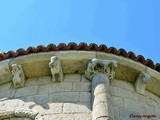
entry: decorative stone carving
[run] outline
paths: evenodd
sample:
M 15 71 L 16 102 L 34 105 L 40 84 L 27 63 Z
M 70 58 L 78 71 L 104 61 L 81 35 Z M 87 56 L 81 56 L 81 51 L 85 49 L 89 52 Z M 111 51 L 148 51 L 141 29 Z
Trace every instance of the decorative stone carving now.
M 145 72 L 141 72 L 136 80 L 135 84 L 134 84 L 136 92 L 141 94 L 144 95 L 145 95 L 145 90 L 147 81 L 152 77 L 147 73 Z
M 14 109 L 16 110 L 8 111 L 3 111 L 1 112 L 0 110 L 0 120 L 11 118 L 16 117 L 26 117 L 30 118 L 34 120 L 36 119 L 37 120 L 42 120 L 41 116 L 38 114 L 39 113 L 30 109 Z
M 23 87 L 25 83 L 25 78 L 22 66 L 21 65 L 13 64 L 12 63 L 12 67 L 11 65 L 12 69 L 13 80 L 14 88 L 16 88 Z
M 54 56 L 52 57 L 51 58 L 51 62 L 49 64 L 50 70 L 51 68 L 52 80 L 54 82 L 62 82 L 63 80 L 63 73 L 61 65 L 61 63 L 60 59 L 55 56 Z
M 92 59 L 89 63 L 86 71 L 85 72 L 86 77 L 90 80 L 92 80 L 93 76 L 94 76 L 98 73 L 102 73 L 106 75 L 110 80 L 114 78 L 115 74 L 115 72 L 113 70 L 114 67 L 117 67 L 117 61 L 113 60 L 104 60 L 93 58 L 95 59 Z
M 18 109 L 14 111 L 15 115 L 15 116 L 20 117 L 25 117 L 32 118 L 33 119 L 37 116 L 38 112 L 28 109 Z

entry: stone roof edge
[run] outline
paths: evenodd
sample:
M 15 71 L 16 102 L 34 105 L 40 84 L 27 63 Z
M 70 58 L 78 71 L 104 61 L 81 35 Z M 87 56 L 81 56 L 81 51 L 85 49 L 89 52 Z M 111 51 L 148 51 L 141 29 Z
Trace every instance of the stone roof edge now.
M 105 45 L 103 44 L 99 45 L 99 46 L 94 43 L 92 43 L 88 45 L 85 43 L 80 43 L 79 45 L 75 44 L 77 43 L 71 42 L 67 45 L 65 43 L 61 43 L 57 46 L 54 44 L 50 44 L 46 47 L 42 45 L 37 46 L 36 48 L 34 47 L 29 47 L 25 50 L 21 48 L 22 49 L 18 49 L 15 53 L 14 51 L 9 51 L 6 53 L 1 52 L 0 55 L 0 61 L 2 61 L 10 58 L 14 58 L 19 56 L 26 55 L 32 53 L 47 52 L 52 51 L 75 50 L 95 51 L 103 52 L 108 53 L 109 53 L 120 56 L 127 58 L 129 58 L 133 60 L 141 63 L 146 66 L 159 72 L 160 72 L 160 63 L 156 63 L 155 65 L 151 59 L 146 59 L 141 55 L 137 55 L 137 56 L 132 52 L 131 51 L 127 52 L 123 49 L 122 48 L 118 50 L 114 47 L 109 47 L 109 48 Z

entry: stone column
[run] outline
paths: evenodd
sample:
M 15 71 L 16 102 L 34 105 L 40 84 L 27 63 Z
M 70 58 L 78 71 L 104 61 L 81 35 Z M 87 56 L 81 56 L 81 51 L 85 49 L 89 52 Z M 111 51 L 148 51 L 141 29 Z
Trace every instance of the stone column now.
M 92 81 L 92 116 L 92 120 L 113 120 L 114 118 L 114 112 L 113 110 L 109 87 L 109 80 L 113 79 L 115 74 L 115 73 L 113 70 L 114 67 L 117 67 L 117 62 L 113 60 L 106 60 L 94 59 L 89 62 L 86 72 L 85 70 L 85 73 L 86 77 L 90 80 Z

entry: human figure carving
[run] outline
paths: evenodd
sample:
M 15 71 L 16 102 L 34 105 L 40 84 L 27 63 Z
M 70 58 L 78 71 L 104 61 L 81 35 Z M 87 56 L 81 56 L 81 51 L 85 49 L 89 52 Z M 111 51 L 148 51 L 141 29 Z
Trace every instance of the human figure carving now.
M 12 65 L 12 70 L 13 80 L 14 88 L 16 88 L 23 87 L 25 82 L 25 78 L 23 70 L 21 65 L 13 64 Z
M 63 74 L 62 70 L 61 63 L 60 59 L 55 56 L 54 56 L 52 57 L 51 58 L 51 62 L 49 64 L 50 70 L 51 68 L 52 80 L 54 82 L 62 82 L 63 80 Z

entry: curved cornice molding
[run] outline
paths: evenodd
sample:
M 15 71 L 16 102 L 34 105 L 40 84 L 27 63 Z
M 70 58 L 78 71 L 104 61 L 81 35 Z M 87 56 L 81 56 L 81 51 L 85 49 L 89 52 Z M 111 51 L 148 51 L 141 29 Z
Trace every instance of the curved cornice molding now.
M 36 47 L 37 48 L 31 47 L 30 47 L 26 50 L 22 49 L 18 49 L 16 52 L 12 51 L 10 51 L 6 53 L 0 52 L 0 61 L 5 60 L 10 58 L 14 58 L 19 56 L 26 55 L 32 53 L 44 52 L 55 51 L 59 51 L 66 50 L 64 51 L 71 50 L 78 50 L 93 51 L 97 51 L 102 52 L 109 53 L 120 56 L 127 58 L 129 58 L 133 60 L 141 63 L 146 66 L 151 68 L 159 72 L 160 72 L 160 63 L 154 64 L 152 60 L 148 59 L 146 59 L 141 55 L 136 56 L 133 52 L 127 52 L 123 49 L 121 49 L 117 50 L 116 48 L 112 47 L 108 48 L 107 46 L 103 44 L 99 46 L 93 43 L 88 45 L 85 43 L 81 43 L 78 45 L 75 43 L 72 42 L 67 45 L 63 43 L 61 43 L 57 46 L 53 44 L 50 44 L 46 47 L 41 45 Z

